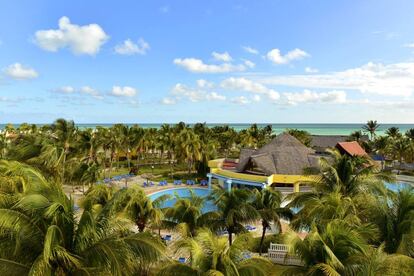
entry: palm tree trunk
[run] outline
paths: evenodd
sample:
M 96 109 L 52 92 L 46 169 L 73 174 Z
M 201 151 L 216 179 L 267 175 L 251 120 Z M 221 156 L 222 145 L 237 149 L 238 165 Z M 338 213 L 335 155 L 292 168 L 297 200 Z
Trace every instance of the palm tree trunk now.
M 260 239 L 259 253 L 260 257 L 262 255 L 262 251 L 263 243 L 265 238 L 266 230 L 268 226 L 267 222 L 263 220 L 262 221 L 262 228 L 263 226 L 261 240 Z
M 229 240 L 229 244 L 231 247 L 232 243 L 232 231 L 229 231 L 228 229 Z
M 65 148 L 64 153 L 62 165 L 62 177 L 61 175 L 62 186 L 64 183 L 65 167 L 66 161 L 66 150 Z
M 143 232 L 144 230 L 146 225 L 144 224 L 146 223 L 139 219 L 136 220 L 136 224 L 138 228 L 139 233 L 140 232 Z
M 107 176 L 110 176 L 112 172 L 113 168 L 113 156 L 111 152 L 110 163 L 109 175 Z

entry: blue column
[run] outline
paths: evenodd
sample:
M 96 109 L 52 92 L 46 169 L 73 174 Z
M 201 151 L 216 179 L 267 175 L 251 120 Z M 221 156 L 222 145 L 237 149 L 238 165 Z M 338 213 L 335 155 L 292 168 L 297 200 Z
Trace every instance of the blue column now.
M 211 190 L 211 184 L 212 176 L 209 172 L 207 175 L 208 179 L 208 189 Z
M 230 179 L 226 180 L 227 184 L 228 192 L 230 192 L 232 187 L 232 181 L 233 180 Z

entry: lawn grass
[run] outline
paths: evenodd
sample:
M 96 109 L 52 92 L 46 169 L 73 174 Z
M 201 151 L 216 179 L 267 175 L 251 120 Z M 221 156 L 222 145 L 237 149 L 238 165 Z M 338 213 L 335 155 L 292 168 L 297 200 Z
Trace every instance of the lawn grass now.
M 154 181 L 167 180 L 168 182 L 172 182 L 175 180 L 179 179 L 184 181 L 189 179 L 194 180 L 199 179 L 197 180 L 206 179 L 206 175 L 200 175 L 193 173 L 188 174 L 186 164 L 173 164 L 173 176 L 171 176 L 171 165 L 167 164 L 160 165 L 154 165 L 154 167 L 147 165 L 143 165 L 139 167 L 138 176 L 146 173 L 153 174 L 155 177 L 150 180 Z M 118 168 L 115 165 L 112 171 L 108 176 L 111 177 L 124 174 L 128 174 L 129 172 L 128 168 L 123 165 Z

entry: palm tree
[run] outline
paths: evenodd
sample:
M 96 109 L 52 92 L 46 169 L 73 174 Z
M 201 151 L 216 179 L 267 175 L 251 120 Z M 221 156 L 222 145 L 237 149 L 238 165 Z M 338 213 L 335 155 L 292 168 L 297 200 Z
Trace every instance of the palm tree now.
M 308 147 L 311 147 L 312 139 L 312 138 L 310 133 L 306 131 L 297 129 L 289 129 L 288 128 L 287 133 L 291 135 L 297 139 L 303 144 Z
M 194 166 L 195 162 L 200 160 L 202 157 L 201 149 L 202 145 L 199 136 L 190 129 L 186 128 L 179 133 L 178 140 L 179 152 L 182 156 L 186 160 L 188 168 L 188 174 L 190 174 Z
M 203 214 L 202 209 L 205 203 L 206 198 L 198 196 L 192 191 L 190 189 L 190 196 L 187 198 L 183 198 L 177 197 L 175 203 L 173 207 L 167 209 L 165 214 L 167 219 L 167 223 L 181 230 L 182 236 L 187 237 L 192 237 L 196 236 L 196 232 L 199 228 L 208 226 L 209 223 L 214 220 L 219 218 L 219 214 L 216 212 L 208 212 Z
M 242 223 L 247 223 L 252 222 L 259 217 L 259 212 L 251 205 L 252 198 L 252 194 L 249 190 L 237 189 L 235 188 L 229 191 L 219 188 L 215 188 L 212 193 L 212 196 L 220 214 L 220 218 L 211 224 L 213 228 L 223 229 L 227 230 L 229 243 L 231 246 L 232 242 L 233 234 L 243 233 L 246 230 Z
M 88 189 L 88 190 L 85 195 L 80 201 L 80 206 L 85 209 L 90 210 L 98 210 L 98 211 L 102 210 L 112 198 L 115 192 L 115 188 L 111 186 L 103 185 L 95 185 Z
M 52 126 L 53 132 L 53 137 L 56 141 L 57 145 L 63 149 L 62 156 L 63 156 L 61 174 L 61 179 L 62 183 L 65 183 L 65 169 L 66 165 L 67 157 L 71 150 L 76 140 L 77 130 L 73 121 L 67 121 L 63 119 L 57 119 Z
M 315 224 L 323 227 L 333 220 L 341 220 L 354 227 L 360 226 L 364 224 L 362 219 L 360 217 L 360 212 L 365 206 L 361 204 L 362 206 L 359 205 L 358 198 L 353 198 L 343 195 L 337 191 L 336 191 L 321 195 L 308 193 L 306 197 L 297 197 L 287 206 L 301 209 L 293 216 L 289 227 L 298 231 L 305 230 L 309 230 L 312 225 Z M 366 205 L 369 201 L 370 197 L 364 194 L 363 198 Z
M 137 144 L 138 144 L 138 138 L 139 138 L 137 130 L 137 126 L 133 127 L 130 127 L 126 125 L 120 124 L 118 124 L 114 126 L 117 131 L 118 139 L 118 145 L 119 147 L 125 155 L 127 159 L 127 160 L 128 171 L 131 171 L 131 155 L 133 147 Z
M 216 236 L 209 230 L 205 229 L 200 231 L 196 237 L 178 240 L 174 245 L 176 253 L 182 256 L 190 256 L 188 264 L 175 263 L 167 265 L 160 270 L 157 275 L 223 275 L 227 276 L 234 275 L 269 275 L 272 265 L 267 259 L 257 257 L 253 257 L 249 259 L 243 258 L 243 249 L 247 247 L 249 237 L 245 235 L 237 237 L 232 245 L 229 245 L 226 238 Z
M 354 275 L 363 276 L 390 275 L 396 276 L 401 275 L 411 275 L 413 272 L 413 264 L 414 260 L 411 258 L 403 255 L 395 254 L 390 255 L 384 252 L 384 246 L 380 245 L 379 247 L 375 248 L 369 248 L 368 252 L 363 256 L 359 256 L 360 260 L 360 264 L 358 266 L 358 272 Z
M 392 147 L 394 154 L 395 157 L 397 158 L 401 166 L 401 164 L 404 158 L 406 160 L 410 152 L 410 141 L 406 138 L 400 138 L 395 140 L 392 146 Z
M 93 216 L 89 210 L 85 210 L 76 218 L 73 208 L 73 202 L 64 193 L 60 184 L 49 182 L 39 173 L 23 165 L 9 162 L 7 172 L 2 171 L 0 175 L 21 175 L 20 179 L 27 180 L 25 192 L 14 202 L 5 202 L 3 196 L 0 200 L 0 239 L 7 242 L 0 243 L 0 272 L 4 275 L 21 275 L 25 274 L 46 275 L 103 274 L 121 275 L 138 273 L 147 271 L 148 264 L 158 259 L 163 253 L 164 247 L 159 240 L 146 233 L 132 233 L 114 218 L 103 216 Z
M 6 135 L 4 133 L 0 133 L 0 159 L 6 158 L 5 157 L 6 153 L 7 145 Z
M 360 142 L 363 136 L 362 132 L 359 130 L 357 131 L 355 131 L 350 134 L 350 136 L 349 136 L 352 141 L 355 141 Z
M 381 156 L 381 160 L 382 170 L 384 167 L 384 163 L 385 157 L 388 153 L 390 149 L 390 144 L 389 140 L 387 136 L 378 136 L 374 141 L 374 151 Z
M 387 197 L 380 198 L 378 205 L 374 205 L 371 210 L 369 216 L 379 229 L 380 231 L 380 241 L 385 241 L 384 251 L 390 254 L 395 253 L 403 254 L 413 257 L 414 255 L 414 230 L 412 222 L 414 218 L 414 188 L 410 187 L 401 190 L 396 193 L 390 192 L 389 196 Z
M 87 130 L 79 131 L 77 139 L 76 144 L 78 150 L 83 157 L 87 164 L 95 163 L 97 162 L 97 158 L 98 152 L 101 147 L 101 142 L 103 141 L 99 139 L 96 132 L 95 132 L 91 129 L 85 129 Z
M 299 230 L 308 229 L 314 223 L 323 226 L 333 219 L 341 219 L 354 226 L 365 225 L 359 217 L 359 210 L 365 208 L 364 205 L 371 196 L 382 196 L 386 194 L 386 189 L 384 185 L 384 181 L 393 182 L 395 177 L 378 169 L 365 158 L 355 157 L 350 157 L 346 155 L 340 155 L 338 151 L 331 151 L 333 160 L 331 161 L 321 158 L 320 163 L 320 173 L 310 181 L 306 181 L 306 184 L 312 187 L 311 191 L 289 195 L 287 200 L 291 200 L 287 207 L 299 209 L 291 224 L 294 229 Z
M 286 238 L 286 243 L 290 246 L 289 253 L 300 257 L 304 264 L 303 267 L 293 267 L 288 269 L 285 273 L 287 275 L 352 275 L 358 268 L 358 261 L 365 253 L 369 247 L 359 231 L 340 221 L 335 220 L 327 224 L 326 228 L 321 229 L 314 224 L 311 230 L 304 240 L 298 237 L 296 233 L 290 232 Z
M 254 200 L 252 204 L 259 214 L 262 222 L 262 234 L 259 249 L 259 253 L 261 256 L 263 244 L 266 233 L 267 228 L 271 227 L 271 222 L 274 223 L 279 233 L 282 231 L 280 219 L 282 218 L 289 219 L 293 216 L 289 208 L 281 208 L 282 199 L 282 195 L 280 191 L 271 188 L 267 188 L 260 191 L 254 189 Z
M 413 140 L 414 140 L 414 128 L 410 128 L 412 129 L 408 129 L 405 133 L 405 136 L 410 139 Z
M 401 137 L 401 132 L 400 134 L 399 128 L 395 127 L 391 127 L 387 129 L 385 133 L 387 136 L 393 139 L 397 139 L 397 138 Z
M 375 121 L 371 120 L 367 121 L 366 125 L 363 126 L 362 129 L 369 133 L 370 133 L 370 138 L 372 141 L 375 136 L 375 133 L 379 127 L 380 126 L 377 122 L 377 121 Z
M 351 197 L 360 193 L 364 193 L 370 191 L 385 192 L 384 188 L 383 181 L 391 182 L 395 180 L 394 176 L 386 172 L 382 172 L 365 157 L 342 155 L 336 150 L 330 151 L 333 160 L 331 161 L 321 157 L 320 162 L 320 173 L 310 181 L 303 182 L 311 186 L 315 189 L 310 193 L 323 194 L 339 191 L 342 195 Z M 305 198 L 309 195 L 306 193 L 302 193 L 297 196 Z
M 159 197 L 154 203 L 145 193 L 141 188 L 136 185 L 133 186 L 128 188 L 122 189 L 115 194 L 112 199 L 112 202 L 109 203 L 114 212 L 119 213 L 129 219 L 136 224 L 139 232 L 143 232 L 150 222 L 158 225 L 163 216 L 161 209 L 155 207 L 158 206 L 157 201 L 162 201 L 166 200 L 169 196 L 167 195 Z

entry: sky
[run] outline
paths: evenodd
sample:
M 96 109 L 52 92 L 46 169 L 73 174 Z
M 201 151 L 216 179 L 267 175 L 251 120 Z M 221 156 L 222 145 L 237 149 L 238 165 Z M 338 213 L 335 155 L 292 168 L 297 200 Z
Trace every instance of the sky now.
M 79 123 L 174 123 L 180 121 L 218 123 L 358 123 L 373 119 L 385 123 L 414 123 L 414 0 L 296 0 L 226 1 L 222 0 L 130 1 L 92 1 L 0 0 L 0 123 L 49 123 L 58 118 L 72 119 Z

